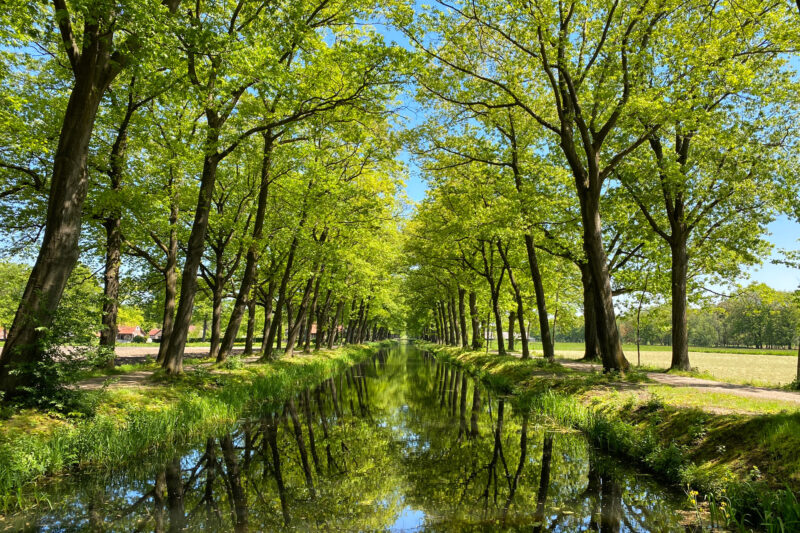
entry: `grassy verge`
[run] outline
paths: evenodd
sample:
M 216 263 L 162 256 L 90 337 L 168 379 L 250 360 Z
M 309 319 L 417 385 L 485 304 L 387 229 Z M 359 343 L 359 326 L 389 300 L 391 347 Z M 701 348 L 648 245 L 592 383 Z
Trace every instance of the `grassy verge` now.
M 373 347 L 362 345 L 321 352 L 314 355 L 286 358 L 267 364 L 244 364 L 235 357 L 221 368 L 198 367 L 178 378 L 167 379 L 157 373 L 143 386 L 105 388 L 101 390 L 84 392 L 84 401 L 92 405 L 93 416 L 68 416 L 29 409 L 8 413 L 0 422 L 0 508 L 3 512 L 32 503 L 27 499 L 36 498 L 35 491 L 25 491 L 25 497 L 22 489 L 40 480 L 78 468 L 122 464 L 145 453 L 166 448 L 207 433 L 226 430 L 251 409 L 281 401 L 303 388 L 314 384 L 364 359 L 374 352 Z
M 466 368 L 495 390 L 514 394 L 557 423 L 583 431 L 595 445 L 613 454 L 632 459 L 664 480 L 685 489 L 692 503 L 702 508 L 712 522 L 730 528 L 744 530 L 756 528 L 772 531 L 800 530 L 800 505 L 795 494 L 800 487 L 800 413 L 797 404 L 768 400 L 756 400 L 728 394 L 699 393 L 696 389 L 665 386 L 652 383 L 642 372 L 630 372 L 625 377 L 578 372 L 538 359 L 527 360 L 429 345 L 422 345 L 438 357 Z

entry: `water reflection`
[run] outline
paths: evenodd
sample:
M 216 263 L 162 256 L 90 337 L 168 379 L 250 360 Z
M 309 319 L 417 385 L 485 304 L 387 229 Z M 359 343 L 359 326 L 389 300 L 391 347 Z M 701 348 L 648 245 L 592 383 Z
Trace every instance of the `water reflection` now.
M 86 475 L 55 483 L 46 490 L 54 508 L 5 519 L 0 525 L 10 529 L 190 532 L 199 529 L 245 532 L 281 529 L 314 530 L 428 530 L 521 529 L 539 531 L 681 531 L 671 496 L 647 479 L 594 452 L 580 435 L 553 431 L 541 424 L 539 419 L 507 398 L 496 398 L 461 369 L 440 363 L 411 347 L 399 346 L 300 393 L 281 405 L 262 406 L 259 415 L 241 422 L 234 431 L 212 436 L 166 457 L 155 456 L 107 475 Z

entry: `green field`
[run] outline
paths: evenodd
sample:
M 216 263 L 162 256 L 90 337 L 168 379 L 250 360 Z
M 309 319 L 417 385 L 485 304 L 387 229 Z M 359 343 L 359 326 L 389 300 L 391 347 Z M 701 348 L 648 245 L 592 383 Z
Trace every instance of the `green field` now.
M 734 349 L 699 347 L 690 347 L 689 357 L 692 367 L 706 377 L 727 382 L 772 387 L 786 385 L 792 382 L 796 377 L 797 365 L 796 352 L 787 350 Z M 671 361 L 671 346 L 641 346 L 641 365 L 653 370 L 668 369 Z M 560 342 L 555 345 L 556 356 L 565 359 L 581 359 L 584 354 L 584 343 L 566 343 Z M 637 365 L 637 351 L 635 345 L 625 344 L 623 348 L 628 361 L 633 365 Z M 535 354 L 541 354 L 541 344 L 535 343 L 532 347 Z M 519 351 L 520 345 L 518 340 L 514 349 Z M 496 345 L 492 341 L 490 349 L 496 349 Z

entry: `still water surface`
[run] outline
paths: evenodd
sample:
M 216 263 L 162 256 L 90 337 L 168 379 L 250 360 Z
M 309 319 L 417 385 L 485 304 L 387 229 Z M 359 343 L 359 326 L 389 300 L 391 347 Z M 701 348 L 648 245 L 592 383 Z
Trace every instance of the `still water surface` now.
M 168 456 L 154 455 L 108 472 L 78 475 L 50 484 L 45 493 L 51 505 L 5 522 L 8 528 L 35 531 L 271 531 L 275 530 L 372 531 L 466 531 L 485 530 L 643 532 L 681 531 L 677 496 L 646 477 L 593 450 L 581 435 L 544 426 L 534 413 L 522 412 L 510 398 L 497 398 L 469 376 L 438 362 L 410 345 L 400 344 L 280 405 L 265 409 L 263 415 L 242 421 L 232 433 L 211 435 Z

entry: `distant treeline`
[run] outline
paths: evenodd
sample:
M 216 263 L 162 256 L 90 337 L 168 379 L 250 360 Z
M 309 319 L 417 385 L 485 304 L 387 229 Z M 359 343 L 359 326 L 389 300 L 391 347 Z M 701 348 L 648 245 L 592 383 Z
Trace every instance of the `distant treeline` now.
M 691 307 L 688 311 L 688 333 L 690 346 L 723 347 L 782 348 L 790 349 L 798 344 L 800 320 L 799 296 L 795 293 L 775 290 L 763 284 L 753 284 L 739 290 L 728 297 Z M 671 309 L 669 301 L 660 304 L 643 307 L 638 322 L 639 343 L 647 345 L 671 345 Z M 624 343 L 637 343 L 637 310 L 633 309 L 618 318 L 618 327 Z M 559 341 L 582 342 L 584 337 L 583 326 L 564 331 L 557 336 Z

